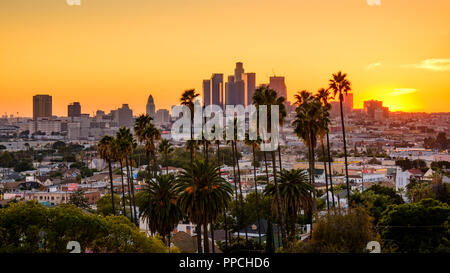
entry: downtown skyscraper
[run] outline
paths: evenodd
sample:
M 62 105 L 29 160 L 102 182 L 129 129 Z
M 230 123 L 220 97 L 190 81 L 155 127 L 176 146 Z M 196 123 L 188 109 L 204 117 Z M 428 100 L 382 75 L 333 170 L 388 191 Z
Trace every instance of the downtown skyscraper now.
M 48 95 L 36 95 L 34 96 L 33 97 L 33 120 L 36 120 L 35 121 L 40 118 L 44 118 L 51 119 L 52 117 L 52 96 Z

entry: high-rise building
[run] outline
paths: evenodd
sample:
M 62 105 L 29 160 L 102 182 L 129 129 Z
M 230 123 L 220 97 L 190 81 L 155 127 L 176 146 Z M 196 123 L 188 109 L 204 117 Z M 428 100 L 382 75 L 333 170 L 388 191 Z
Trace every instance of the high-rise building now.
M 284 77 L 276 76 L 272 76 L 274 77 L 270 77 L 270 80 L 269 87 L 277 92 L 278 96 L 281 96 L 287 99 L 287 90 Z
M 68 117 L 80 117 L 81 115 L 81 106 L 79 102 L 75 102 L 73 103 L 68 105 Z
M 218 105 L 223 107 L 224 100 L 223 95 L 223 74 L 218 74 L 216 73 L 212 75 L 211 80 L 211 104 L 213 104 Z
M 119 127 L 123 127 L 124 126 L 130 128 L 133 126 L 133 113 L 131 109 L 129 108 L 128 104 L 123 104 L 122 107 L 114 111 L 112 111 L 114 119 L 114 121 L 116 121 Z
M 253 103 L 252 97 L 256 89 L 256 74 L 254 73 L 245 73 L 244 76 L 244 80 L 246 84 L 246 88 L 245 93 L 247 98 L 246 103 L 246 105 L 249 105 Z
M 170 119 L 169 110 L 165 109 L 160 109 L 158 110 L 157 110 L 155 119 L 156 123 L 161 124 L 170 122 Z
M 153 118 L 155 118 L 155 106 L 154 101 L 152 96 L 151 94 L 148 98 L 147 104 L 146 107 L 146 111 L 147 115 L 148 115 Z
M 234 105 L 244 105 L 245 107 L 245 96 L 246 84 L 244 80 L 244 71 L 243 64 L 242 62 L 238 62 L 236 63 L 234 79 L 235 81 L 235 87 L 234 85 L 235 90 L 234 95 L 233 95 L 235 99 L 234 101 Z
M 382 101 L 371 100 L 369 101 L 364 101 L 364 111 L 369 118 L 378 120 L 383 118 L 387 118 L 389 115 L 389 108 L 387 107 L 383 107 L 383 105 Z
M 235 80 L 234 82 L 235 77 L 233 75 L 229 75 L 228 77 L 228 81 L 225 84 L 225 98 L 224 105 L 234 105 L 235 103 Z
M 45 118 L 52 119 L 52 96 L 48 95 L 36 95 L 34 96 L 33 97 L 33 119 L 36 120 L 40 118 Z
M 211 103 L 211 80 L 207 79 L 208 80 L 203 80 L 203 105 L 206 106 L 210 105 Z

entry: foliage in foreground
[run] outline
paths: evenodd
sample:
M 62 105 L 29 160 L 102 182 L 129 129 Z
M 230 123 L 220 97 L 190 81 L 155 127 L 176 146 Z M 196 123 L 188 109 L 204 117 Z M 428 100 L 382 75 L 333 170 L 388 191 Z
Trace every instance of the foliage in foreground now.
M 384 243 L 382 248 L 387 248 L 397 252 L 416 253 L 421 253 L 450 252 L 450 208 L 447 204 L 431 199 L 425 199 L 417 203 L 397 205 L 391 206 L 388 210 L 384 212 L 383 216 L 379 223 L 381 230 L 380 232 Z
M 299 242 L 286 252 L 305 253 L 360 253 L 364 252 L 368 242 L 375 240 L 376 238 L 372 225 L 372 219 L 364 209 L 353 209 L 347 213 L 331 212 L 325 216 L 319 217 L 317 222 L 313 227 L 312 240 L 305 242 Z
M 73 205 L 63 205 L 53 208 L 47 208 L 34 201 L 14 204 L 7 208 L 0 210 L 0 253 L 35 253 L 39 252 L 60 253 L 70 252 L 66 248 L 68 241 L 76 241 L 80 243 L 82 252 L 100 252 L 113 253 L 122 252 L 131 253 L 135 252 L 150 253 L 164 253 L 168 251 L 161 240 L 147 236 L 125 217 L 121 216 L 110 216 L 104 217 L 87 213 Z

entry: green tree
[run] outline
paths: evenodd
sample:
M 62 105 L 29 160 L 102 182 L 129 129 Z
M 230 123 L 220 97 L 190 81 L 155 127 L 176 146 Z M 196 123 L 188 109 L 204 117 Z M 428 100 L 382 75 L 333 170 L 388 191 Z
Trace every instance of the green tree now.
M 313 253 L 361 253 L 366 252 L 367 243 L 376 239 L 376 235 L 373 231 L 373 228 L 370 217 L 364 209 L 350 209 L 347 213 L 343 214 L 339 213 L 330 213 L 320 217 L 314 227 L 311 240 L 306 242 L 302 241 L 298 242 L 293 248 L 288 250 L 288 252 Z
M 450 208 L 448 205 L 432 199 L 424 199 L 417 203 L 396 205 L 390 206 L 388 210 L 384 212 L 379 224 L 379 228 L 381 228 L 381 236 L 383 240 L 383 247 L 405 253 L 423 253 L 450 252 L 450 227 L 449 223 L 450 217 Z
M 90 207 L 88 201 L 88 200 L 85 196 L 85 194 L 83 190 L 77 190 L 70 195 L 68 204 L 72 204 L 79 208 L 86 209 Z
M 111 194 L 107 194 L 98 199 L 97 203 L 96 201 L 97 208 L 97 212 L 104 216 L 111 215 L 117 215 L 119 214 L 120 202 L 120 197 L 117 195 L 115 193 L 111 199 Z

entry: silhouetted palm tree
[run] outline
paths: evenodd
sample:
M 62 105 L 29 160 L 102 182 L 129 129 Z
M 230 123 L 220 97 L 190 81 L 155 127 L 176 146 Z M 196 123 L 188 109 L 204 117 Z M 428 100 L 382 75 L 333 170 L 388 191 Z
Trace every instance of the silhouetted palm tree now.
M 316 209 L 316 196 L 314 187 L 315 183 L 315 157 L 314 150 L 317 144 L 318 135 L 326 129 L 326 121 L 324 121 L 324 115 L 323 113 L 324 109 L 320 101 L 310 93 L 304 90 L 299 93 L 295 96 L 297 108 L 296 109 L 296 116 L 293 123 L 296 135 L 301 139 L 309 149 L 309 176 L 314 190 L 312 191 L 314 204 L 314 212 Z
M 328 121 L 326 133 L 327 151 L 327 155 L 328 167 L 329 169 L 328 174 L 330 185 L 330 191 L 333 193 L 333 182 L 332 178 L 331 157 L 330 149 L 329 136 L 329 130 L 328 126 L 329 122 Z M 325 89 L 321 88 L 323 89 L 319 89 L 317 96 L 322 102 L 323 106 L 325 110 L 327 114 L 331 110 L 331 106 L 329 102 L 328 102 L 330 95 L 330 94 L 329 90 Z M 334 209 L 335 207 L 335 201 L 334 194 L 331 194 L 332 196 L 332 203 Z M 325 159 L 325 154 L 324 157 Z
M 190 118 L 191 122 L 190 135 L 190 140 L 186 143 L 190 150 L 190 160 L 191 166 L 193 165 L 196 142 L 194 139 L 193 135 L 194 111 L 194 107 L 195 99 L 200 95 L 194 91 L 196 89 L 190 89 L 183 92 L 181 96 L 180 101 L 181 105 L 187 106 L 189 108 L 191 116 Z M 198 252 L 200 253 L 202 252 L 201 239 L 201 225 L 196 225 L 197 232 L 197 238 Z M 196 200 L 196 193 L 194 177 L 192 173 L 192 179 L 193 199 Z M 192 202 L 195 210 L 196 205 L 196 201 Z
M 128 195 L 130 204 L 131 216 L 131 221 L 138 224 L 136 213 L 134 195 L 134 184 L 132 180 L 129 168 L 129 163 L 128 156 L 131 155 L 134 149 L 135 145 L 134 139 L 129 128 L 121 127 L 117 133 L 116 137 L 118 146 L 118 150 L 121 163 L 121 170 L 123 167 L 122 163 L 124 161 L 127 172 Z
M 344 121 L 343 106 L 344 94 L 346 95 L 351 89 L 351 83 L 347 78 L 347 74 L 343 73 L 340 71 L 337 73 L 332 75 L 332 79 L 329 80 L 329 89 L 333 91 L 334 96 L 339 95 L 341 122 L 343 137 L 344 150 L 345 164 L 345 170 L 347 190 L 347 200 L 350 201 L 350 191 L 349 180 L 348 169 L 347 154 L 346 141 Z
M 271 105 L 279 105 L 279 120 L 281 123 L 285 116 L 286 116 L 286 112 L 284 103 L 285 99 L 284 97 L 278 97 L 276 91 L 264 85 L 257 89 L 256 89 L 252 98 L 257 110 L 259 116 L 259 106 L 263 105 L 267 105 L 267 115 L 268 131 L 271 131 Z M 276 166 L 275 151 L 271 151 L 273 175 L 276 193 L 276 197 L 280 218 L 280 225 L 281 233 L 282 237 L 283 247 L 285 247 L 287 243 L 286 229 L 284 223 L 284 216 L 282 212 L 280 197 L 278 187 Z M 258 116 L 258 120 L 260 117 Z M 266 151 L 263 152 L 266 153 Z
M 162 139 L 158 147 L 158 152 L 163 155 L 165 166 L 166 164 L 166 174 L 168 174 L 168 158 L 170 155 L 174 150 L 171 143 L 166 139 Z
M 113 150 L 113 141 L 114 141 L 113 137 L 106 135 L 99 141 L 98 146 L 98 152 L 101 158 L 107 162 L 108 166 L 110 182 L 111 192 L 112 208 L 114 216 L 116 213 L 114 199 L 114 190 L 113 181 L 112 170 Z
M 151 178 L 152 177 L 156 177 L 156 169 L 157 171 L 156 162 L 156 148 L 155 144 L 161 137 L 160 131 L 156 128 L 152 122 L 153 119 L 148 115 L 144 114 L 139 116 L 136 120 L 134 128 L 135 133 L 138 141 L 144 144 L 145 149 L 148 162 L 147 170 Z M 153 175 L 150 167 L 152 163 L 153 167 Z
M 257 214 L 258 228 L 258 232 L 259 244 L 261 244 L 261 228 L 260 213 L 259 208 L 260 210 L 259 203 L 259 198 L 257 186 L 258 186 L 257 182 L 256 169 L 256 161 L 257 163 L 256 156 L 256 151 L 258 148 L 261 141 L 259 138 L 256 140 L 250 140 L 249 138 L 249 134 L 246 134 L 245 144 L 252 147 L 253 161 L 253 172 L 254 180 L 255 192 L 256 202 Z

